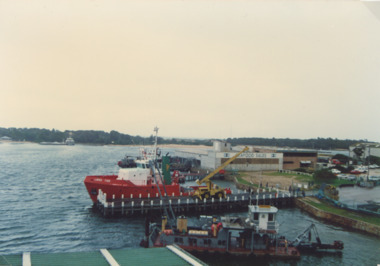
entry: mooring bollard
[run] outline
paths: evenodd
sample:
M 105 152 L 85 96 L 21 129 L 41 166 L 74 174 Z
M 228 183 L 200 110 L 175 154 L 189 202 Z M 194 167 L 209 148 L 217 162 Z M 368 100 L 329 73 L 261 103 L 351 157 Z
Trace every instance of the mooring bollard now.
M 148 198 L 150 198 L 150 193 L 148 193 Z
M 131 194 L 130 196 L 131 200 L 133 198 L 133 194 Z

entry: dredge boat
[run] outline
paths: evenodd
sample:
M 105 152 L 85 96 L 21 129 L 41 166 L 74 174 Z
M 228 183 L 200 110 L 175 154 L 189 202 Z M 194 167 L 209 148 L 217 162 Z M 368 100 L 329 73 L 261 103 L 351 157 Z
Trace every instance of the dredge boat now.
M 249 205 L 248 217 L 222 217 L 218 219 L 215 217 L 205 216 L 201 216 L 199 220 L 200 225 L 196 226 L 187 226 L 187 219 L 183 216 L 178 217 L 176 225 L 170 225 L 166 216 L 163 217 L 161 226 L 154 224 L 147 226 L 146 238 L 142 243 L 142 245 L 153 247 L 160 247 L 175 244 L 185 250 L 193 252 L 226 253 L 236 255 L 266 256 L 284 258 L 300 258 L 300 253 L 297 247 L 288 245 L 288 240 L 283 237 L 278 235 L 279 231 L 279 226 L 276 220 L 276 215 L 278 211 L 276 207 L 264 205 Z

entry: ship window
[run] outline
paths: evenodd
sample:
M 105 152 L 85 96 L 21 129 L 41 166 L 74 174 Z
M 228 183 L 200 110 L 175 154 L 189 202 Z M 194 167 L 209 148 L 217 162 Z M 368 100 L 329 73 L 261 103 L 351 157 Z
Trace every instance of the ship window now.
M 224 240 L 219 240 L 218 243 L 218 245 L 220 245 L 224 246 L 226 243 L 226 241 Z
M 268 217 L 268 221 L 273 221 L 274 216 L 272 216 L 274 215 L 270 213 Z
M 204 245 L 210 245 L 211 243 L 211 239 L 204 239 Z
M 255 221 L 259 220 L 259 214 L 258 213 L 254 213 L 254 219 Z

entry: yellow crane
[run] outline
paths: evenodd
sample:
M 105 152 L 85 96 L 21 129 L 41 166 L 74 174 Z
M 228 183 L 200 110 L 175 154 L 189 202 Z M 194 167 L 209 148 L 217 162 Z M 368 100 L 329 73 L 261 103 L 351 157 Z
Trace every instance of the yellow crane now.
M 248 150 L 250 148 L 246 147 L 244 149 L 229 159 L 220 166 L 201 180 L 196 180 L 196 183 L 200 186 L 202 183 L 206 183 L 206 187 L 200 187 L 193 192 L 193 196 L 199 198 L 200 200 L 207 199 L 211 197 L 218 198 L 224 198 L 226 197 L 226 193 L 224 189 L 212 183 L 210 179 L 221 170 L 231 163 L 233 161 L 244 152 Z

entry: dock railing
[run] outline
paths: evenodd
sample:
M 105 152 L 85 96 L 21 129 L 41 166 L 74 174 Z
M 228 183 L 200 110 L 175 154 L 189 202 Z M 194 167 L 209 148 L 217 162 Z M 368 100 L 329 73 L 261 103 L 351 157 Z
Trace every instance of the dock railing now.
M 248 204 L 257 205 L 271 205 L 279 207 L 284 206 L 293 206 L 293 198 L 301 196 L 296 194 L 290 193 L 286 191 L 280 191 L 262 192 L 258 193 L 254 191 L 249 192 L 245 190 L 240 190 L 236 193 L 227 195 L 226 198 L 221 198 L 217 199 L 213 198 L 200 200 L 196 198 L 185 196 L 167 196 L 162 199 L 158 197 L 148 197 L 150 198 L 133 197 L 129 198 L 122 195 L 119 199 L 112 195 L 111 199 L 107 200 L 107 195 L 101 191 L 99 191 L 96 206 L 99 211 L 105 216 L 115 216 L 120 215 L 125 216 L 144 215 L 150 212 L 159 212 L 163 209 L 164 204 L 171 205 L 175 213 L 211 213 L 215 211 L 230 211 L 247 210 Z

